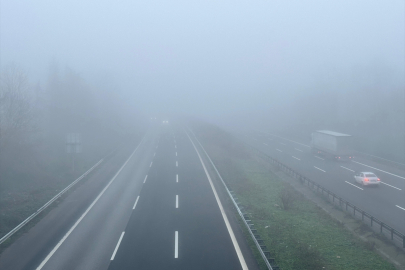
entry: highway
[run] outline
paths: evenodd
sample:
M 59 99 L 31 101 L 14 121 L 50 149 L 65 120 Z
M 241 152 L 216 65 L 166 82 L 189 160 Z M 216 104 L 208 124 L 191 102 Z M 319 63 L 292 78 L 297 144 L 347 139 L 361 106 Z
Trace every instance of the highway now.
M 26 233 L 19 238 L 0 255 L 0 269 L 35 269 L 39 270 L 106 269 L 258 269 L 254 258 L 238 224 L 236 216 L 223 196 L 219 184 L 212 180 L 201 152 L 183 127 L 160 123 L 151 126 L 141 141 L 122 150 L 102 166 L 86 181 L 72 192 Z
M 405 235 L 405 171 L 388 165 L 380 164 L 376 162 L 355 156 L 351 162 L 341 162 L 333 160 L 329 160 L 322 156 L 312 154 L 310 150 L 309 142 L 293 140 L 270 133 L 257 131 L 253 132 L 236 133 L 238 138 L 266 154 L 276 159 L 333 192 L 344 199 L 350 202 L 369 213 Z M 355 182 L 354 177 L 355 172 L 361 172 L 367 171 L 374 172 L 381 180 L 380 187 L 364 186 Z

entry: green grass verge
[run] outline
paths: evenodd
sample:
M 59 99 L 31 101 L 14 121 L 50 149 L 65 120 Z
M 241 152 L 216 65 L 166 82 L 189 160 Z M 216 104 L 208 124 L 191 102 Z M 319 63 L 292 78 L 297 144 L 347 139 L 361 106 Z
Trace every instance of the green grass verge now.
M 229 188 L 234 191 L 247 212 L 251 215 L 251 219 L 270 252 L 276 263 L 282 270 L 317 269 L 330 269 L 361 270 L 376 269 L 381 270 L 396 269 L 393 265 L 381 257 L 368 246 L 358 240 L 340 224 L 334 220 L 321 209 L 285 183 L 276 175 L 269 171 L 256 161 L 245 151 L 241 145 L 231 139 L 226 140 L 225 146 L 206 134 L 202 134 L 203 143 Z M 251 240 L 251 249 L 255 252 L 256 247 Z M 245 231 L 245 236 L 250 237 Z

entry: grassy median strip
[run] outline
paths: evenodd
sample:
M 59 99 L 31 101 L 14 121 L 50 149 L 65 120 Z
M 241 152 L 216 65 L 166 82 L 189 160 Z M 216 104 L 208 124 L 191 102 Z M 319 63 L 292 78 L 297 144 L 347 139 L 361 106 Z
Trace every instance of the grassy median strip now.
M 213 137 L 202 134 L 203 143 L 227 184 L 237 195 L 246 212 L 251 215 L 251 219 L 270 252 L 276 263 L 282 270 L 293 269 L 346 269 L 361 270 L 372 269 L 396 269 L 393 265 L 381 257 L 364 243 L 359 241 L 341 225 L 330 217 L 321 209 L 313 203 L 305 198 L 267 169 L 252 158 L 242 145 L 229 138 L 225 140 L 217 140 L 228 136 L 222 135 Z M 257 248 L 252 245 L 252 249 Z

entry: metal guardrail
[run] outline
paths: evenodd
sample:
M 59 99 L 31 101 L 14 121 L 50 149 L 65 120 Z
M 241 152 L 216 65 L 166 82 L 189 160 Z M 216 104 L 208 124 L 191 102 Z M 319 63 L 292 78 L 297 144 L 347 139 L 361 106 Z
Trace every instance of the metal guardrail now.
M 72 187 L 86 176 L 92 171 L 100 164 L 101 164 L 104 159 L 105 158 L 103 158 L 94 165 L 82 175 L 70 184 L 41 207 L 35 212 L 9 232 L 0 239 L 0 245 L 4 242 L 9 238 L 15 233 L 23 227 L 30 221 L 40 214 L 43 211 L 54 202 L 70 189 Z
M 259 235 L 254 233 L 256 231 L 253 226 L 250 222 L 248 215 L 243 213 L 238 204 L 236 196 L 233 193 L 227 186 L 216 167 L 208 154 L 202 145 L 197 138 L 193 131 L 189 130 L 193 135 L 195 139 L 203 151 L 213 167 L 225 188 L 225 189 L 232 201 L 239 215 L 240 216 L 249 232 L 249 233 L 266 265 L 269 270 L 279 270 L 278 266 L 274 265 L 274 259 L 270 257 L 270 253 L 267 249 Z
M 265 160 L 277 166 L 283 171 L 289 175 L 299 180 L 304 184 L 306 184 L 314 190 L 319 191 L 323 194 L 327 194 L 328 198 L 332 198 L 332 203 L 337 204 L 346 211 L 350 211 L 355 217 L 361 218 L 364 223 L 367 218 L 370 225 L 373 229 L 377 229 L 380 233 L 390 238 L 390 240 L 400 245 L 402 241 L 402 248 L 405 248 L 405 235 L 378 219 L 373 216 L 360 208 L 336 195 L 336 194 L 320 185 L 312 180 L 304 176 L 293 169 L 287 166 L 275 159 L 265 154 L 256 148 L 251 146 L 248 146 L 252 149 Z
M 41 207 L 35 212 L 19 224 L 9 232 L 0 239 L 0 245 L 8 239 L 28 223 L 42 212 L 48 207 L 65 193 L 76 184 L 86 176 L 92 171 L 106 159 L 119 149 L 119 147 L 117 147 L 117 148 L 113 150 L 103 158 L 100 160 L 88 170 L 78 178 L 75 180 L 50 200 Z
M 50 200 L 41 207 L 35 212 L 19 224 L 9 232 L 0 239 L 0 245 L 8 239 L 14 234 L 28 223 L 37 216 L 48 207 L 65 193 L 76 184 L 91 172 L 99 165 L 105 160 L 112 156 L 120 147 L 118 147 L 114 149 L 103 158 L 100 160 L 88 170 L 78 178 L 75 180 Z

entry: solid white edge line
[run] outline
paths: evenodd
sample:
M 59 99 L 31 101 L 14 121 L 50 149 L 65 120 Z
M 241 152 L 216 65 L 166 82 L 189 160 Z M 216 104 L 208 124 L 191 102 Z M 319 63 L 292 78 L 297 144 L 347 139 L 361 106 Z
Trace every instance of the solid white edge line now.
M 291 156 L 294 158 L 298 160 L 302 160 L 294 156 Z
M 277 151 L 282 152 L 282 150 L 276 149 Z
M 144 184 L 146 182 L 148 175 L 146 175 L 143 182 Z
M 176 195 L 176 208 L 178 208 L 178 195 Z
M 347 183 L 359 189 L 363 190 L 363 189 L 347 181 L 344 181 Z
M 339 166 L 341 167 L 352 172 L 356 172 L 355 171 L 350 169 L 343 166 Z
M 242 252 L 240 248 L 236 238 L 233 231 L 223 207 L 212 181 L 200 154 L 194 143 L 191 139 L 187 132 L 186 133 L 186 134 L 191 142 L 199 158 L 209 182 L 214 194 L 216 200 L 223 218 L 226 226 L 229 233 L 236 252 L 242 267 L 242 269 L 247 270 L 248 268 Z
M 140 196 L 138 196 L 134 204 L 133 209 L 134 210 L 136 206 Z
M 405 210 L 405 208 L 401 207 L 397 205 L 395 206 L 403 210 Z
M 178 231 L 175 231 L 175 249 L 174 258 L 178 258 Z
M 405 163 L 398 162 L 387 159 L 377 156 L 362 152 L 357 151 L 357 152 L 370 156 L 380 159 L 391 162 L 391 163 L 395 163 L 401 165 L 401 166 L 405 166 Z
M 52 250 L 45 258 L 41 263 L 36 269 L 37 270 L 41 270 L 43 267 L 58 249 L 72 232 L 78 225 L 81 221 L 87 214 L 97 202 L 104 193 L 113 182 L 125 166 L 135 153 L 136 151 L 142 143 L 145 137 L 143 137 L 143 139 L 130 156 L 114 176 L 104 188 L 92 203 L 80 217 L 64 236 Z
M 247 227 L 249 226 L 247 222 L 251 220 L 245 220 L 242 215 L 242 213 L 238 206 L 237 206 L 235 200 L 234 202 L 233 197 L 224 181 L 221 176 L 218 170 L 214 164 L 212 160 L 204 148 L 201 143 L 197 138 L 193 131 L 188 128 L 189 130 L 193 135 L 195 139 L 208 159 L 213 168 L 216 172 L 223 185 L 226 190 L 226 191 L 233 202 L 238 213 L 244 220 L 244 222 Z M 260 248 L 259 244 L 250 229 L 249 232 L 250 233 L 252 238 L 256 245 L 256 246 L 264 261 L 264 262 L 268 268 L 268 269 L 272 269 L 272 268 L 262 249 Z M 248 269 L 246 264 L 246 269 Z
M 178 182 L 178 174 L 176 174 L 176 182 Z
M 315 166 L 313 167 L 323 172 L 327 172 Z
M 110 260 L 112 260 L 110 261 L 114 260 L 115 256 L 120 244 L 125 233 L 125 231 L 123 231 L 119 239 L 114 251 Z
M 322 158 L 317 156 L 313 156 L 315 157 L 322 160 L 326 160 Z
M 405 179 L 405 177 L 399 176 L 392 173 L 387 172 L 382 170 L 368 165 L 352 160 L 352 162 L 354 162 L 367 167 L 383 172 L 397 177 L 403 179 Z
M 403 190 L 401 189 L 396 187 L 381 181 L 379 182 L 383 184 L 384 184 L 393 188 L 394 188 L 398 190 Z

